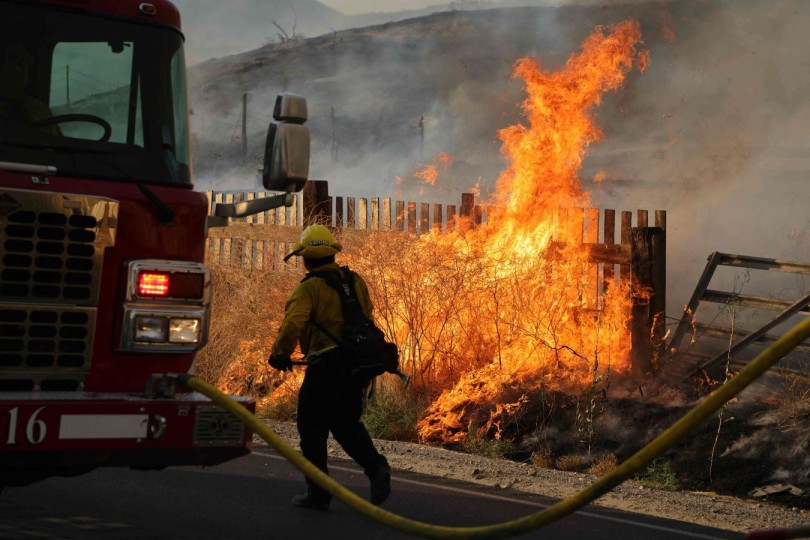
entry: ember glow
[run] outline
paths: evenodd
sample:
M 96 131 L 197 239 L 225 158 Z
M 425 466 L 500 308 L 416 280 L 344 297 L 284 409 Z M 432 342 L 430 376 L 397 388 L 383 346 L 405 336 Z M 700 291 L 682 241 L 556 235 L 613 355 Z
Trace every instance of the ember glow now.
M 414 173 L 413 176 L 419 179 L 423 183 L 431 185 L 435 185 L 439 177 L 440 171 L 446 171 L 453 165 L 453 157 L 446 153 L 440 153 L 433 162 L 427 165 L 422 169 Z
M 449 443 L 462 441 L 472 429 L 499 439 L 510 439 L 508 426 L 540 392 L 550 388 L 580 393 L 604 383 L 610 375 L 629 373 L 629 285 L 614 281 L 602 291 L 602 280 L 583 245 L 583 210 L 591 202 L 581 186 L 578 174 L 587 145 L 599 142 L 603 134 L 595 122 L 594 108 L 600 104 L 602 94 L 619 88 L 634 65 L 643 71 L 648 61 L 646 51 L 640 50 L 641 36 L 639 24 L 628 21 L 609 28 L 598 27 L 560 71 L 544 71 L 536 59 L 524 58 L 516 63 L 513 76 L 524 80 L 528 98 L 521 105 L 528 124 L 508 127 L 499 132 L 508 166 L 500 176 L 486 224 L 476 227 L 460 221 L 452 232 L 432 232 L 397 250 L 403 257 L 402 267 L 393 269 L 367 259 L 367 268 L 389 305 L 378 312 L 404 352 L 404 369 L 414 376 L 414 383 L 444 387 L 444 392 L 432 403 L 419 423 L 419 436 L 424 442 Z

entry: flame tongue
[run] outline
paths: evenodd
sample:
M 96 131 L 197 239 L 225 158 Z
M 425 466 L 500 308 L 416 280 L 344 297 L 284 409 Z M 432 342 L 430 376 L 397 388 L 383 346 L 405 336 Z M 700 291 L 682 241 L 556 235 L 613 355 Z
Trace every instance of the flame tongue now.
M 532 393 L 547 387 L 576 391 L 598 384 L 608 372 L 628 372 L 629 335 L 626 322 L 629 315 L 628 284 L 609 287 L 597 306 L 598 275 L 583 246 L 582 212 L 568 220 L 557 209 L 587 206 L 590 198 L 581 188 L 578 174 L 587 145 L 600 141 L 603 134 L 594 121 L 593 108 L 600 104 L 602 93 L 617 89 L 635 64 L 643 71 L 647 62 L 647 53 L 638 49 L 642 36 L 637 22 L 627 21 L 610 28 L 598 27 L 560 72 L 543 72 L 537 60 L 525 58 L 517 62 L 513 76 L 524 79 L 528 96 L 522 107 L 529 123 L 501 129 L 502 151 L 510 164 L 497 181 L 496 208 L 489 214 L 487 226 L 422 237 L 421 248 L 453 253 L 467 264 L 474 258 L 476 282 L 468 285 L 474 305 L 442 320 L 442 331 L 447 335 L 447 324 L 458 324 L 456 331 L 478 341 L 466 351 L 460 346 L 447 345 L 444 355 L 456 357 L 456 383 L 429 407 L 418 426 L 421 440 L 440 443 L 459 442 L 474 425 L 494 437 L 504 437 L 503 425 L 522 410 Z M 459 379 L 458 366 L 468 373 Z
M 635 61 L 642 71 L 647 67 L 647 53 L 636 50 L 641 38 L 639 23 L 627 20 L 607 32 L 601 26 L 583 43 L 582 51 L 569 58 L 564 69 L 556 72 L 544 72 L 536 59 L 524 58 L 517 62 L 513 76 L 524 79 L 528 96 L 521 106 L 529 121 L 529 126 L 515 125 L 501 130 L 499 134 L 503 144 L 502 150 L 510 164 L 498 181 L 497 198 L 502 214 L 495 219 L 517 220 L 527 224 L 525 217 L 554 209 L 588 205 L 588 195 L 581 190 L 578 174 L 587 145 L 602 140 L 602 132 L 594 122 L 592 109 L 600 103 L 602 93 L 618 88 Z

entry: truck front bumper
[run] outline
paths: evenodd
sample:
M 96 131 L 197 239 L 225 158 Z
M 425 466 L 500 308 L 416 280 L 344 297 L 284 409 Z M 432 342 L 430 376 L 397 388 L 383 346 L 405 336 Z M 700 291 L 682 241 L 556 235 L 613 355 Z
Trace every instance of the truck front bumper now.
M 27 393 L 8 392 L 0 394 L 0 483 L 7 485 L 20 485 L 49 476 L 78 474 L 99 466 L 122 466 L 151 469 L 183 465 L 214 465 L 250 453 L 252 433 L 234 415 L 215 405 L 207 398 L 197 393 L 177 394 L 169 398 L 150 398 L 143 395 L 74 392 L 64 393 L 39 392 Z M 251 399 L 234 397 L 245 407 L 254 412 L 255 404 Z

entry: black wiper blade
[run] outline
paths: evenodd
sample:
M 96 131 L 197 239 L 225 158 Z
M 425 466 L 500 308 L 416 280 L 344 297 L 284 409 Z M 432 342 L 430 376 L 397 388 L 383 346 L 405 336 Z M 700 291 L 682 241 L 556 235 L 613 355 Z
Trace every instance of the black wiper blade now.
M 144 195 L 156 208 L 156 215 L 160 223 L 166 225 L 173 223 L 176 217 L 175 212 L 150 190 L 146 186 L 143 182 L 135 181 L 135 184 Z

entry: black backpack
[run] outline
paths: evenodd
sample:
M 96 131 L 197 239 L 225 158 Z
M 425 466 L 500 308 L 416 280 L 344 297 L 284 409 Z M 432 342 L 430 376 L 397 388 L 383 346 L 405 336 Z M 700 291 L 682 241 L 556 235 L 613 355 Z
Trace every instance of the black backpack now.
M 369 380 L 384 373 L 394 373 L 401 377 L 407 385 L 407 377 L 399 371 L 399 355 L 396 345 L 386 340 L 383 331 L 377 327 L 375 323 L 364 314 L 356 293 L 354 275 L 347 266 L 342 267 L 344 278 L 336 271 L 309 272 L 303 280 L 319 276 L 338 293 L 345 321 L 342 334 L 342 341 L 338 339 L 315 320 L 310 321 L 338 346 L 344 359 L 351 368 L 352 375 L 361 380 Z

